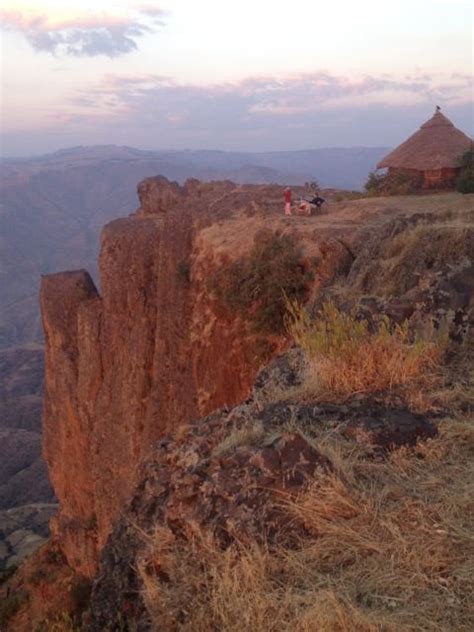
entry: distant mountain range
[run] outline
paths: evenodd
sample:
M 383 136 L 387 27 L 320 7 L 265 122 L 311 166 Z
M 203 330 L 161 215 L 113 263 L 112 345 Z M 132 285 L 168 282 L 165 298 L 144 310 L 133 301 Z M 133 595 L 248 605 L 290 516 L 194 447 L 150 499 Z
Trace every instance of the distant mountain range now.
M 385 147 L 325 148 L 310 150 L 271 152 L 231 152 L 212 150 L 182 150 L 150 151 L 112 145 L 68 148 L 51 154 L 32 158 L 3 158 L 0 163 L 7 174 L 31 173 L 48 170 L 84 167 L 105 163 L 138 164 L 151 167 L 166 177 L 180 181 L 192 176 L 202 180 L 229 179 L 242 183 L 262 183 L 271 182 L 297 184 L 316 179 L 322 186 L 349 189 L 361 189 L 368 173 L 389 149 Z
M 145 177 L 160 174 L 180 182 L 190 177 L 206 180 L 230 179 L 240 183 L 276 183 L 301 184 L 307 181 L 317 180 L 321 186 L 351 189 L 361 188 L 368 173 L 388 148 L 334 148 L 298 151 L 251 153 L 212 151 L 147 151 L 113 146 L 77 147 L 34 158 L 1 160 L 0 251 L 0 349 L 42 339 L 37 302 L 37 292 L 40 274 L 85 266 L 95 274 L 99 232 L 103 225 L 112 219 L 130 213 L 137 204 L 136 184 Z

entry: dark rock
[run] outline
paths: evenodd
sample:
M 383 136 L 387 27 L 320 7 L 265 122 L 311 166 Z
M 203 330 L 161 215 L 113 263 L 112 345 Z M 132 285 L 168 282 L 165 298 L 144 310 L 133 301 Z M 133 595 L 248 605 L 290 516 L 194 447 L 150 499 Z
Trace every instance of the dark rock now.
M 437 433 L 437 427 L 422 415 L 414 414 L 406 410 L 388 409 L 365 413 L 362 412 L 347 422 L 343 430 L 344 434 L 360 443 L 378 447 L 387 450 L 397 448 L 401 446 L 414 446 L 418 441 L 435 437 Z
M 396 299 L 389 302 L 385 308 L 384 313 L 393 321 L 398 324 L 401 324 L 412 316 L 416 308 L 415 304 L 411 300 L 403 299 Z
M 222 547 L 226 547 L 236 539 L 271 543 L 274 536 L 285 532 L 286 522 L 280 509 L 281 493 L 295 493 L 301 490 L 317 469 L 327 471 L 331 469 L 331 463 L 296 432 L 282 432 L 270 444 L 254 445 L 237 445 L 221 454 L 214 449 L 232 430 L 232 425 L 243 421 L 239 416 L 248 414 L 248 408 L 231 415 L 224 409 L 195 424 L 181 441 L 170 441 L 158 447 L 154 458 L 144 467 L 144 476 L 126 513 L 116 526 L 102 553 L 100 571 L 94 583 L 91 603 L 92 621 L 90 629 L 96 632 L 110 629 L 110 612 L 126 612 L 139 630 L 150 630 L 140 595 L 141 585 L 135 569 L 139 558 L 145 550 L 148 534 L 158 526 L 171 530 L 174 536 L 185 542 L 191 540 L 197 529 L 213 535 Z
M 470 310 L 474 308 L 474 264 L 454 273 L 440 282 L 438 290 L 445 294 L 445 304 L 454 310 Z M 474 320 L 474 313 L 472 317 Z
M 305 362 L 304 352 L 300 348 L 294 347 L 276 358 L 267 365 L 256 377 L 252 394 L 252 398 L 259 401 L 269 399 L 277 391 L 284 393 L 286 390 L 301 384 L 303 377 L 303 369 Z

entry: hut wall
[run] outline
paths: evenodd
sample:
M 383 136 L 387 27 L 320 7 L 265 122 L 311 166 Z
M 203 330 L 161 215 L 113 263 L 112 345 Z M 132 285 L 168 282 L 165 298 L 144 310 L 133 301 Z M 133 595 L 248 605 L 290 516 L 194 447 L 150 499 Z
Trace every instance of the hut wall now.
M 426 170 L 423 172 L 424 180 L 423 188 L 449 189 L 454 188 L 458 176 L 460 172 L 460 168 L 441 168 L 443 169 L 430 170 Z
M 393 167 L 388 169 L 389 174 L 401 173 L 407 176 L 416 177 L 423 176 L 423 189 L 451 189 L 455 188 L 456 181 L 460 172 L 460 168 L 445 168 L 433 170 L 418 171 L 414 169 L 400 168 Z

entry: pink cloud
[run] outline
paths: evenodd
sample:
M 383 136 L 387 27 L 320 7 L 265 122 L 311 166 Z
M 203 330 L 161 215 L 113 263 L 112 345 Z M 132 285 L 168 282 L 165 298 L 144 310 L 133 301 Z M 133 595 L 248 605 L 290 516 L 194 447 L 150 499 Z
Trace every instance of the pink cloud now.
M 81 16 L 56 22 L 44 15 L 27 15 L 17 10 L 5 9 L 0 11 L 0 19 L 2 23 L 2 28 L 22 33 L 33 48 L 38 51 L 75 56 L 91 56 L 104 55 L 113 58 L 133 51 L 138 48 L 136 40 L 155 30 L 158 25 L 162 25 L 165 12 L 157 7 L 143 6 L 130 15 L 125 17 L 108 14 L 99 14 L 88 16 Z

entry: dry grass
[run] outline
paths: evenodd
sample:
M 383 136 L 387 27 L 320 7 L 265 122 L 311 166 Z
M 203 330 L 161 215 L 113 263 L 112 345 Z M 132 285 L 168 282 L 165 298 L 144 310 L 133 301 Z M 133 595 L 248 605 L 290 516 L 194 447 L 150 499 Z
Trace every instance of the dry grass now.
M 472 237 L 472 222 L 464 223 L 465 217 L 461 215 L 446 220 L 445 223 L 435 223 L 419 224 L 410 229 L 399 234 L 388 244 L 382 266 L 381 273 L 377 281 L 377 287 L 382 289 L 381 294 L 387 296 L 398 296 L 408 289 L 412 283 L 411 270 L 426 271 L 428 263 L 430 269 L 436 269 L 444 265 L 458 265 L 469 259 L 473 242 Z
M 216 446 L 213 451 L 213 456 L 221 456 L 240 446 L 252 446 L 257 445 L 262 441 L 265 436 L 265 431 L 261 422 L 256 422 L 239 428 L 237 427 L 232 430 L 225 439 Z
M 408 399 L 419 396 L 421 390 L 433 386 L 437 378 L 436 372 L 448 342 L 446 331 L 435 332 L 432 327 L 427 327 L 422 335 L 413 340 L 406 324 L 401 326 L 389 323 L 388 319 L 382 319 L 376 326 L 375 331 L 370 331 L 367 321 L 358 321 L 353 314 L 344 314 L 331 302 L 326 302 L 314 320 L 310 320 L 304 308 L 295 303 L 288 302 L 289 316 L 287 320 L 288 331 L 298 345 L 302 347 L 308 358 L 308 366 L 302 392 L 313 399 L 344 399 L 358 393 L 370 393 L 402 389 Z
M 432 282 L 433 272 L 447 266 L 462 267 L 469 263 L 473 246 L 473 216 L 467 212 L 448 211 L 434 213 L 386 241 L 383 245 L 383 255 L 365 263 L 364 269 L 357 277 L 351 279 L 352 291 L 363 291 L 383 297 L 398 297 L 413 287 Z
M 312 440 L 333 459 L 335 470 L 330 476 L 319 474 L 310 488 L 298 499 L 281 498 L 275 501 L 284 506 L 300 537 L 298 546 L 273 548 L 239 542 L 223 552 L 211 538 L 198 533 L 192 543 L 177 539 L 166 529 L 158 529 L 140 566 L 144 587 L 144 597 L 156 629 L 200 632 L 257 630 L 267 632 L 469 632 L 474 628 L 472 593 L 474 586 L 474 536 L 473 532 L 474 466 L 474 425 L 472 419 L 442 421 L 439 437 L 413 449 L 396 451 L 385 463 L 368 458 L 362 449 L 322 430 Z

